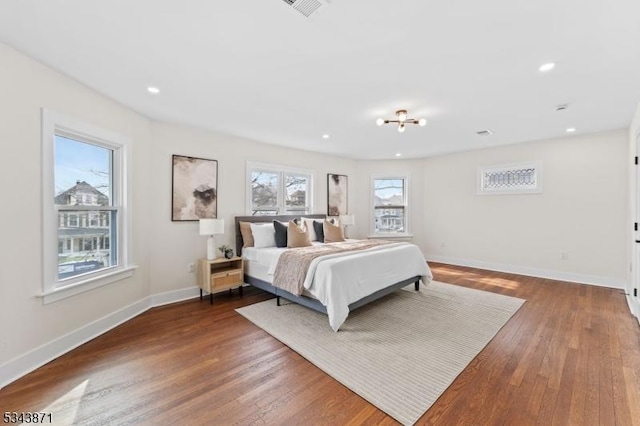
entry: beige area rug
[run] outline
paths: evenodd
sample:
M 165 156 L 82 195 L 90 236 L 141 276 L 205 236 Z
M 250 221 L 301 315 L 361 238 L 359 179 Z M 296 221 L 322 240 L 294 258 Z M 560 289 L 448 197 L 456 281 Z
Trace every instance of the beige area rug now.
M 417 293 L 408 287 L 352 312 L 339 331 L 333 333 L 326 316 L 291 302 L 278 308 L 274 299 L 237 309 L 239 313 L 298 353 L 350 389 L 403 424 L 413 424 L 421 417 L 472 360 L 490 341 L 525 301 L 520 299 L 433 281 Z

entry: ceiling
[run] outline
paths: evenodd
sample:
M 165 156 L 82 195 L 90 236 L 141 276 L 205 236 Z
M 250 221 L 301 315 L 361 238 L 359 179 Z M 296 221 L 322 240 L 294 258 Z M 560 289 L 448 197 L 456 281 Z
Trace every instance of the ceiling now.
M 0 40 L 152 119 L 204 128 L 269 143 L 360 159 L 414 158 L 498 145 L 564 136 L 567 127 L 576 127 L 576 134 L 628 127 L 640 97 L 640 0 L 540 0 L 529 2 L 506 0 L 464 1 L 388 0 L 335 0 L 308 19 L 281 0 L 182 0 L 3 0 L 0 4 Z M 393 118 L 396 109 L 408 109 L 410 118 L 427 118 L 427 127 L 411 126 L 401 135 L 392 125 L 376 127 L 376 117 Z M 545 74 L 538 70 L 540 64 L 556 62 L 556 68 Z M 147 86 L 157 86 L 161 92 L 155 96 L 147 92 Z M 475 135 L 482 129 L 492 129 L 492 136 Z M 569 104 L 565 111 L 555 111 L 558 104 Z

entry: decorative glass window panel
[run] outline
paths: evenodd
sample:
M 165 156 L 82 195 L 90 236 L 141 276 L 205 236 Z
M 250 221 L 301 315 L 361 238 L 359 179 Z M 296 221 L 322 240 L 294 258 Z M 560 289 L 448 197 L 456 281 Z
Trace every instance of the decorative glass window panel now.
M 532 162 L 512 165 L 492 166 L 479 169 L 479 194 L 511 194 L 542 193 L 542 165 L 538 162 Z

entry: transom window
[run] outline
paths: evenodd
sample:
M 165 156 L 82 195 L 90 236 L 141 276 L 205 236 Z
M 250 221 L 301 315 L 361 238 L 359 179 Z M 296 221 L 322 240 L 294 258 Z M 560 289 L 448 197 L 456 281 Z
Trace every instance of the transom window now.
M 268 215 L 309 214 L 312 210 L 312 183 L 313 171 L 287 168 L 281 166 L 247 162 L 247 213 L 251 215 Z
M 479 168 L 478 179 L 478 194 L 482 195 L 491 194 L 515 194 L 538 193 L 542 193 L 542 164 L 539 162 L 531 162 L 518 164 L 494 166 Z
M 388 236 L 408 234 L 407 207 L 407 177 L 373 177 L 372 182 L 373 214 L 372 229 L 373 234 L 379 236 L 390 235 Z

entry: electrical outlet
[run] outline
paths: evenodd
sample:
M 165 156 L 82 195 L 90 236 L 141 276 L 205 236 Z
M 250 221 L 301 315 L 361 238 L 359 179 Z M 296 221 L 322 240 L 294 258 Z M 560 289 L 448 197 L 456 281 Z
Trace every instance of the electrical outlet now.
M 561 260 L 567 260 L 569 259 L 569 255 L 568 252 L 561 252 L 560 257 Z
M 194 273 L 195 271 L 195 265 L 194 263 L 190 263 L 187 265 L 187 269 L 188 273 Z

